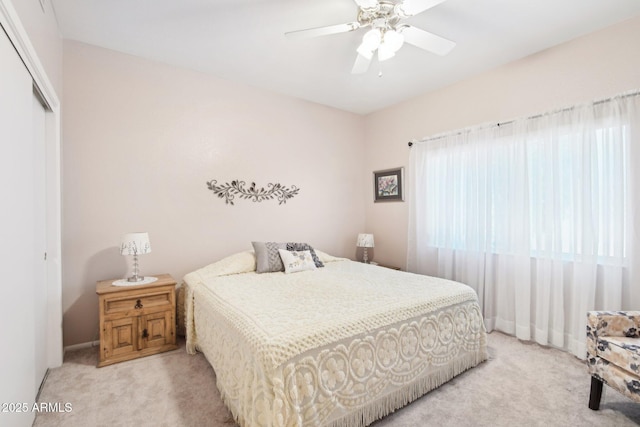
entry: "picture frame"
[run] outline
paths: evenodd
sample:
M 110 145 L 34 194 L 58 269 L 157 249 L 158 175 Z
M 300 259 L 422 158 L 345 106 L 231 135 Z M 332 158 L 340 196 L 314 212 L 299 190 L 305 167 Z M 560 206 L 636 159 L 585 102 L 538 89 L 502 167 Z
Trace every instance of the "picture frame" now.
M 404 181 L 404 167 L 399 167 L 397 168 L 375 171 L 373 172 L 374 178 L 374 202 L 404 201 L 404 193 L 403 189 Z

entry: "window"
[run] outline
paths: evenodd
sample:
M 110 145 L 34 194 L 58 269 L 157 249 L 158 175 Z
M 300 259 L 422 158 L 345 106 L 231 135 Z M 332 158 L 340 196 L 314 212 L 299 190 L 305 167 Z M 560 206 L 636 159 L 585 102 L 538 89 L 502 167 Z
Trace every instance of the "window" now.
M 474 136 L 463 134 L 448 143 L 440 143 L 428 150 L 424 160 L 426 173 L 422 191 L 426 199 L 425 222 L 429 246 L 461 250 L 509 254 L 527 252 L 533 257 L 559 257 L 576 260 L 586 257 L 598 257 L 602 263 L 621 262 L 625 256 L 627 173 L 627 130 L 625 126 L 598 127 L 588 131 L 570 126 L 548 127 L 548 123 L 538 123 L 519 134 L 512 129 L 480 132 Z

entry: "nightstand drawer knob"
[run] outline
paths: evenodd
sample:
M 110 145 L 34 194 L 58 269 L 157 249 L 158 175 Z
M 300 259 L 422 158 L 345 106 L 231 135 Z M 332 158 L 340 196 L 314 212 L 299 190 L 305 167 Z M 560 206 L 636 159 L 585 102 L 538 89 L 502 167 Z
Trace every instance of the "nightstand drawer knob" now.
M 143 308 L 143 306 L 140 299 L 139 298 L 136 302 L 136 306 L 135 304 L 134 308 L 139 309 Z

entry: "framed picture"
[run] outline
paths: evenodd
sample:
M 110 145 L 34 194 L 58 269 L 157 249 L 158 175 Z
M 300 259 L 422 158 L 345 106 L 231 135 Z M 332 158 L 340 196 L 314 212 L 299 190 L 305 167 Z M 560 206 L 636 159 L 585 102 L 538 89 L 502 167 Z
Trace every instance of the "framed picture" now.
M 404 201 L 403 185 L 404 177 L 404 168 L 397 168 L 378 171 L 374 171 L 374 202 L 393 201 Z

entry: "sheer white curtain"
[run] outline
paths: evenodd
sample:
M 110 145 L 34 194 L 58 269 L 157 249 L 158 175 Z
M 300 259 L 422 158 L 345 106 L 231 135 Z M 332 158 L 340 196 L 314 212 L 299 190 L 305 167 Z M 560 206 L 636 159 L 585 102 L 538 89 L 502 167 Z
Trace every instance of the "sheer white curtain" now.
M 410 207 L 408 257 L 408 270 L 464 282 L 477 290 L 488 330 L 497 329 L 527 340 L 566 349 L 581 358 L 585 357 L 586 311 L 596 309 L 615 310 L 640 308 L 640 286 L 635 270 L 639 260 L 636 248 L 640 240 L 637 216 L 640 199 L 638 188 L 640 165 L 640 95 L 626 94 L 608 100 L 511 122 L 503 125 L 472 128 L 432 138 L 413 144 L 408 175 Z

